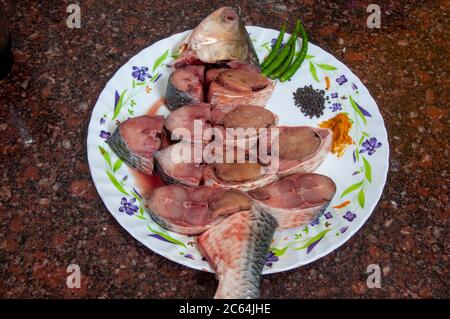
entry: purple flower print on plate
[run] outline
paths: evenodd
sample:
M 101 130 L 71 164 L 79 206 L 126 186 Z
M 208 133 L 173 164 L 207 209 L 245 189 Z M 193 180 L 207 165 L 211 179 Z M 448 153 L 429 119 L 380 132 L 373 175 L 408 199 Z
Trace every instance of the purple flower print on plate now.
M 122 212 L 124 212 L 129 215 L 133 215 L 138 211 L 139 207 L 136 205 L 133 204 L 137 201 L 135 200 L 137 199 L 133 198 L 128 201 L 127 200 L 124 196 L 121 200 L 121 206 L 119 207 L 119 211 Z
M 357 215 L 349 211 L 347 211 L 343 217 L 345 219 L 350 222 L 352 222 L 357 216 Z
M 100 135 L 100 137 L 105 139 L 109 139 L 111 135 L 112 134 L 103 130 L 101 130 Z
M 319 224 L 320 223 L 319 218 L 317 218 L 313 220 L 310 224 L 310 226 L 315 226 Z
M 278 261 L 279 259 L 273 252 L 269 251 L 266 256 L 266 265 L 269 267 L 271 267 L 273 263 Z
M 382 145 L 382 143 L 377 141 L 378 140 L 374 137 L 369 138 L 371 139 L 366 139 L 362 144 L 363 149 L 362 149 L 358 152 L 363 153 L 367 152 L 369 156 L 374 154 L 376 151 L 376 149 L 380 148 Z
M 333 217 L 331 212 L 326 212 L 324 215 L 326 219 L 331 219 Z
M 346 77 L 344 76 L 346 75 L 341 75 L 340 77 L 336 79 L 336 82 L 340 85 L 342 85 L 348 81 Z
M 336 112 L 342 110 L 342 106 L 341 103 L 333 103 L 331 107 L 328 107 L 333 111 L 331 112 Z
M 148 68 L 143 66 L 143 67 L 140 68 L 136 66 L 133 66 L 133 68 L 132 77 L 138 80 L 139 81 L 145 81 L 146 76 L 147 77 L 150 77 L 150 74 L 148 74 Z
M 276 43 L 277 39 L 278 38 L 272 38 L 271 41 L 270 46 L 271 44 L 271 49 L 273 49 Z M 283 41 L 280 46 L 280 50 L 281 49 L 284 47 L 285 43 Z

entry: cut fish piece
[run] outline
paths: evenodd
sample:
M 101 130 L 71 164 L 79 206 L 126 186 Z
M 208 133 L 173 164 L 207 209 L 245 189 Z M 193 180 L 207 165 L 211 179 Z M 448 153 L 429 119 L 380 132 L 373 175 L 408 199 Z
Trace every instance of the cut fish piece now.
M 260 208 L 253 206 L 251 210 L 238 212 L 228 217 L 216 225 L 210 228 L 198 237 L 198 246 L 202 254 L 208 261 L 215 271 L 219 284 L 214 298 L 219 299 L 231 298 L 240 299 L 260 298 L 260 282 L 267 255 L 277 224 L 276 219 L 271 215 Z
M 174 110 L 184 105 L 202 102 L 204 101 L 204 92 L 203 88 L 204 76 L 204 66 L 196 66 L 192 65 L 177 69 L 170 75 L 166 91 L 166 104 L 169 110 Z
M 145 204 L 152 218 L 163 227 L 181 234 L 192 235 L 198 234 L 208 229 L 222 220 L 227 216 L 236 212 L 250 209 L 251 201 L 250 197 L 245 193 L 235 190 L 230 190 L 218 189 L 202 186 L 194 188 L 180 185 L 168 185 L 155 189 L 149 198 L 145 200 Z
M 212 68 L 208 70 L 207 69 L 205 76 L 205 84 L 207 88 L 209 86 L 211 82 L 214 82 L 218 80 L 220 75 L 221 74 L 226 71 L 230 69 L 227 68 Z
M 206 166 L 204 172 L 204 184 L 209 186 L 226 188 L 227 189 L 238 189 L 243 191 L 247 191 L 267 185 L 277 180 L 278 178 L 277 174 L 273 173 L 265 174 L 263 166 L 258 164 L 246 163 L 227 163 L 223 164 L 217 164 Z M 246 171 L 247 166 L 251 166 L 251 170 Z M 260 174 L 256 173 L 258 168 L 260 169 Z
M 205 76 L 205 83 L 207 88 L 211 82 L 217 81 L 222 73 L 226 71 L 231 69 L 236 70 L 241 70 L 258 74 L 261 74 L 260 68 L 252 64 L 247 63 L 243 61 L 235 60 L 231 60 L 229 61 L 220 63 L 213 65 L 213 67 L 207 70 Z
M 254 180 L 260 178 L 262 174 L 261 166 L 257 163 L 230 163 L 232 164 L 224 163 L 214 163 L 213 166 L 217 177 L 226 182 L 237 182 L 237 183 Z
M 196 53 L 192 50 L 187 49 L 189 50 L 184 50 L 177 59 L 174 64 L 174 68 L 179 68 L 191 65 L 202 65 L 204 64 L 198 57 Z
M 211 122 L 215 125 L 218 130 L 221 130 L 221 135 L 216 137 L 216 141 L 224 141 L 229 147 L 233 146 L 257 153 L 257 145 L 259 134 L 261 128 L 268 129 L 274 126 L 278 123 L 278 116 L 266 109 L 258 106 L 246 105 L 239 105 L 235 106 L 216 106 L 211 112 Z M 226 130 L 231 128 L 237 129 L 230 132 Z
M 278 121 L 278 116 L 267 109 L 263 108 L 259 106 L 249 105 L 240 105 L 235 107 L 224 115 L 222 119 L 222 125 L 226 128 L 253 128 L 257 129 L 262 128 L 268 128 L 272 127 L 276 125 Z
M 228 70 L 221 73 L 215 82 L 211 82 L 208 92 L 208 102 L 214 105 L 237 105 L 242 104 L 260 106 L 265 106 L 273 91 L 275 86 L 275 82 L 273 82 L 264 76 L 258 73 L 240 70 Z
M 189 186 L 197 186 L 201 183 L 205 167 L 202 163 L 202 146 L 196 143 L 188 143 L 182 141 L 154 153 L 154 157 L 156 161 L 156 169 L 158 173 L 165 182 L 172 183 L 180 183 Z
M 248 194 L 255 200 L 254 205 L 273 215 L 277 220 L 280 229 L 302 226 L 308 224 L 315 219 L 317 215 L 324 211 L 328 206 L 336 191 L 336 184 L 328 177 L 323 175 L 311 173 L 303 174 L 300 173 L 288 176 L 267 186 L 249 191 Z
M 257 91 L 264 89 L 268 84 L 268 80 L 264 75 L 253 72 L 242 70 L 226 70 L 219 75 L 218 80 L 223 87 L 234 91 L 248 93 L 248 92 Z
M 291 127 L 284 126 L 279 128 L 279 144 L 278 153 L 279 165 L 277 174 L 281 177 L 297 173 L 302 173 L 313 172 L 325 159 L 331 149 L 332 137 L 332 130 L 305 126 Z M 266 145 L 266 142 L 275 157 L 276 152 L 265 139 L 268 138 L 267 135 L 260 136 L 260 144 Z
M 144 115 L 129 119 L 121 123 L 115 130 L 110 138 L 107 142 L 116 155 L 125 163 L 129 166 L 146 175 L 152 175 L 154 163 L 153 162 L 153 153 L 160 148 L 164 121 L 164 116 L 150 116 Z
M 205 142 L 210 140 L 210 136 L 202 133 L 211 127 L 210 123 L 211 119 L 211 108 L 210 104 L 202 103 L 198 103 L 196 104 L 191 104 L 183 106 L 170 113 L 165 122 L 165 128 L 172 133 L 173 138 L 197 142 L 203 141 Z M 181 136 L 176 132 L 177 128 L 182 133 L 179 129 L 184 129 L 189 136 Z M 200 132 L 194 132 L 194 124 L 196 120 L 201 121 L 198 127 Z M 199 134 L 202 136 L 195 136 Z

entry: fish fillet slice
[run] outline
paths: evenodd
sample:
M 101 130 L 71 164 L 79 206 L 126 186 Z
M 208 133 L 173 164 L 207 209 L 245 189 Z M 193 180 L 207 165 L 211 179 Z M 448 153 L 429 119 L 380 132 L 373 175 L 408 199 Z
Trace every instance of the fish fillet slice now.
M 198 237 L 198 245 L 201 251 L 215 270 L 219 284 L 215 296 L 216 299 L 229 299 L 233 298 L 244 299 L 259 298 L 260 294 L 260 282 L 266 258 L 277 224 L 276 219 L 261 209 L 253 207 L 248 211 L 241 211 L 230 216 L 218 224 L 212 227 Z

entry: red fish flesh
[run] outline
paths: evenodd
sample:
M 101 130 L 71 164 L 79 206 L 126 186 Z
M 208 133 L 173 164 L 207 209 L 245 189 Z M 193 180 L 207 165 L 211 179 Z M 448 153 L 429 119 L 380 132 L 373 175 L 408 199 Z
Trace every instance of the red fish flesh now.
M 121 123 L 116 129 L 107 142 L 116 155 L 123 160 L 126 164 L 144 174 L 148 175 L 152 175 L 154 163 L 153 162 L 153 153 L 159 149 L 161 145 L 162 134 L 164 121 L 164 116 L 149 116 L 145 115 L 129 119 Z
M 204 80 L 204 66 L 197 66 L 191 65 L 176 70 L 170 75 L 167 86 L 166 93 L 166 104 L 169 110 L 174 110 L 184 105 L 189 104 L 203 102 L 204 100 L 204 90 L 203 86 Z
M 288 176 L 276 182 L 260 188 L 249 191 L 248 194 L 255 200 L 254 205 L 272 214 L 277 220 L 279 228 L 287 228 L 303 226 L 309 223 L 316 218 L 316 216 L 325 210 L 335 194 L 336 190 L 336 184 L 328 177 L 323 175 L 311 173 L 305 174 L 296 174 Z
M 198 234 L 208 229 L 222 220 L 227 216 L 236 212 L 250 209 L 251 200 L 249 196 L 242 192 L 235 190 L 231 190 L 217 189 L 203 186 L 194 188 L 178 185 L 168 185 L 156 189 L 149 198 L 145 200 L 145 204 L 153 219 L 163 227 L 182 234 L 191 235 Z
M 215 81 L 211 82 L 208 92 L 208 102 L 214 105 L 236 105 L 243 104 L 259 106 L 265 106 L 273 91 L 276 84 L 261 74 L 249 71 L 241 70 L 234 70 L 230 69 L 223 72 L 218 75 Z

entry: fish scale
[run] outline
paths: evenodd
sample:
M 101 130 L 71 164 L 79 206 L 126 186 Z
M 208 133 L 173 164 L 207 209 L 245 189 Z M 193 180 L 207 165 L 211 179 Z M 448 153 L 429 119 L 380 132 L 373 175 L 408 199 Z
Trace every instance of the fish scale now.
M 259 298 L 260 292 L 260 282 L 266 258 L 275 230 L 278 225 L 276 220 L 272 215 L 257 207 L 252 207 L 251 211 L 242 211 L 234 214 L 218 224 L 212 227 L 198 237 L 199 248 L 215 269 L 219 284 L 215 296 L 216 299 L 229 298 L 236 298 L 240 299 Z

